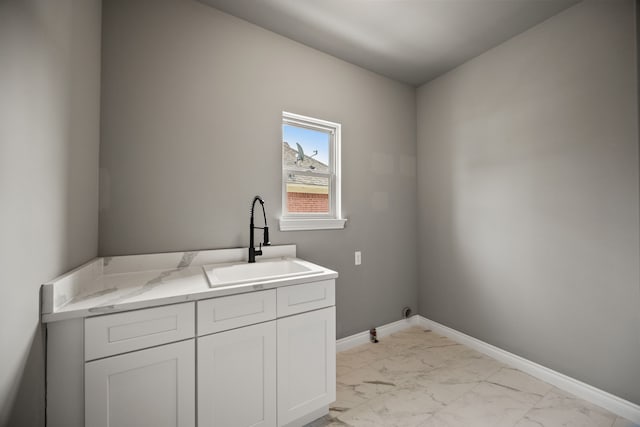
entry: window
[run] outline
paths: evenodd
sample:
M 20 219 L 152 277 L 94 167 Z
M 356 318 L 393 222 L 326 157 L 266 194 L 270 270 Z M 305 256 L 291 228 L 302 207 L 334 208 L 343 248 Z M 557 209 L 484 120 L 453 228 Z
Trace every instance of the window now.
M 341 217 L 340 181 L 340 124 L 289 113 L 283 111 L 282 124 L 282 216 L 280 220 L 280 231 L 298 230 L 339 229 L 343 228 L 346 220 Z

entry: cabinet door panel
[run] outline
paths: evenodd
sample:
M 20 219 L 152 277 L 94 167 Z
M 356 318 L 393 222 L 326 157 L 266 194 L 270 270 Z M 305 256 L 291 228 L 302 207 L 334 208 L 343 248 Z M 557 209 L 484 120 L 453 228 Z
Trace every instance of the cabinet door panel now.
M 87 427 L 125 427 L 129 426 L 152 427 L 190 427 L 195 425 L 195 358 L 194 339 L 85 363 L 85 418 Z
M 276 420 L 276 322 L 272 321 L 198 338 L 198 427 L 275 427 Z
M 278 425 L 283 426 L 327 405 L 335 400 L 335 306 L 277 320 L 278 356 Z

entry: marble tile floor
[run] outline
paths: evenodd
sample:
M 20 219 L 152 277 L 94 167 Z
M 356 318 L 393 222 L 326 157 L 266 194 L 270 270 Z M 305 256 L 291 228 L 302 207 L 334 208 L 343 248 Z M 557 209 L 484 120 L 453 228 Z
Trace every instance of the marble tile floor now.
M 382 338 L 378 344 L 366 344 L 337 354 L 337 399 L 331 407 L 329 415 L 306 426 L 308 427 L 345 426 L 497 427 L 553 427 L 557 426 L 578 427 L 632 427 L 633 423 L 522 372 L 442 336 L 416 326 Z

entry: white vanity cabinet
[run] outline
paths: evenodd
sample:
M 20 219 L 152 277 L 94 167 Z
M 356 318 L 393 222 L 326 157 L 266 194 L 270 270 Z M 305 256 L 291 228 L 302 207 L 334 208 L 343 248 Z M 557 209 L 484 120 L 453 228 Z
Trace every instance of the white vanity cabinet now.
M 277 343 L 278 347 L 277 364 L 278 426 L 286 426 L 299 419 L 309 422 L 323 415 L 322 410 L 336 399 L 336 373 L 335 306 L 289 317 L 277 320 Z
M 149 427 L 195 427 L 195 318 L 194 303 L 179 304 L 89 318 L 85 320 L 85 366 L 84 371 L 85 425 L 93 427 L 115 427 L 126 426 Z
M 335 398 L 335 281 L 329 280 L 278 288 L 273 290 L 198 301 L 198 427 L 264 427 L 301 426 L 325 414 L 328 406 Z
M 250 427 L 293 427 L 302 426 L 327 413 L 329 404 L 335 400 L 335 281 L 331 279 L 168 305 L 50 323 L 47 327 L 47 427 Z
M 276 427 L 276 289 L 198 301 L 198 312 L 198 427 L 250 427 Z
M 336 380 L 335 295 L 335 280 L 327 280 L 286 287 L 278 288 L 278 297 L 277 346 L 278 426 L 302 425 L 295 420 L 311 421 L 323 415 L 324 408 L 336 399 Z

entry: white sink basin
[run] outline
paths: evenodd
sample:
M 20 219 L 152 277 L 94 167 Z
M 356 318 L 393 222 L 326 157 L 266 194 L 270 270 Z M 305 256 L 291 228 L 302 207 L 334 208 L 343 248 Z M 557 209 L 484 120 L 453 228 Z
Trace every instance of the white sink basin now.
M 209 282 L 210 287 L 214 287 L 239 284 L 286 279 L 291 277 L 310 276 L 323 273 L 323 270 L 318 268 L 314 265 L 292 258 L 278 258 L 274 259 L 267 259 L 253 263 L 214 264 L 202 266 Z

